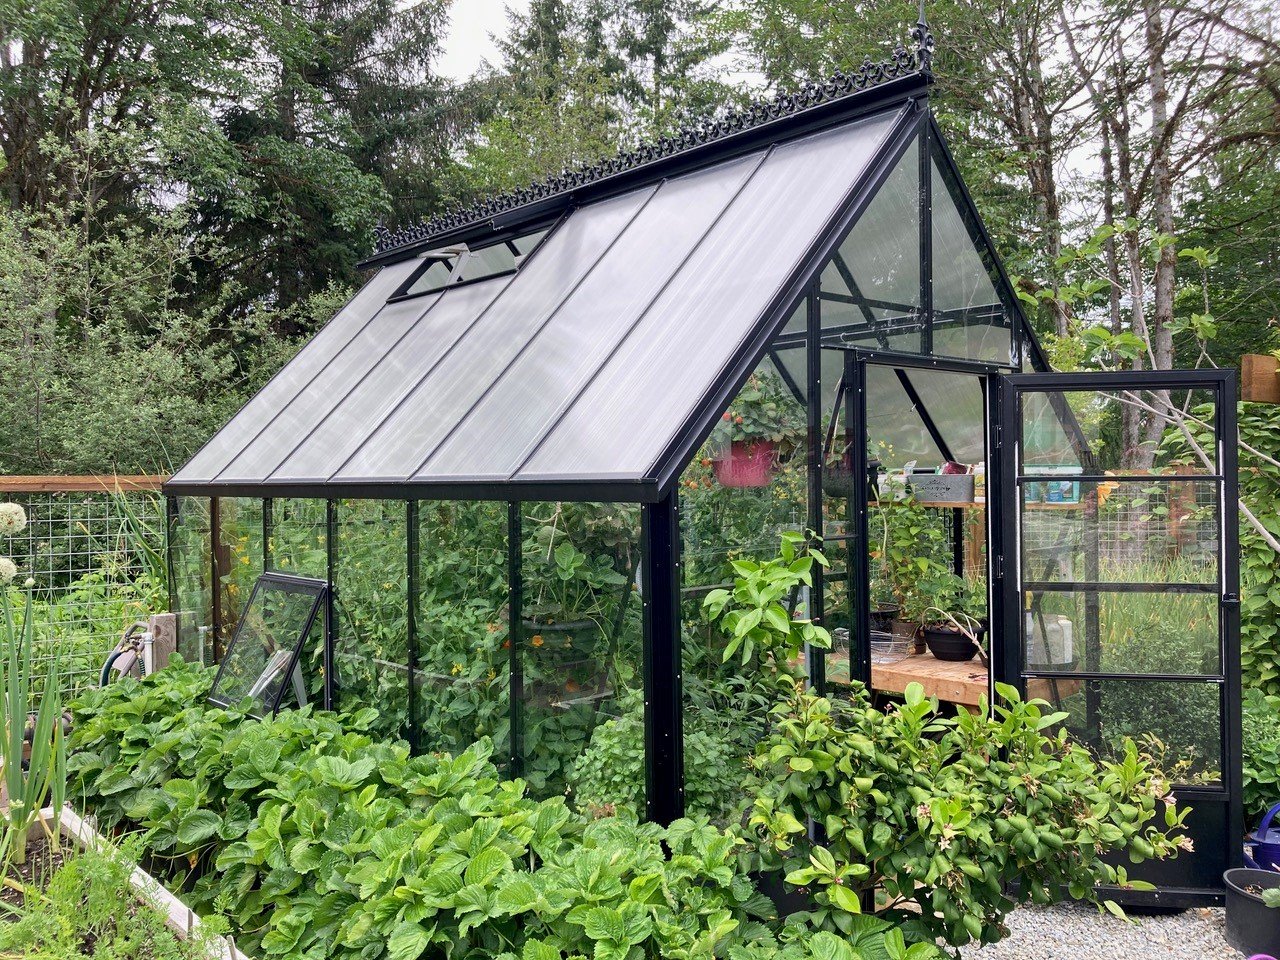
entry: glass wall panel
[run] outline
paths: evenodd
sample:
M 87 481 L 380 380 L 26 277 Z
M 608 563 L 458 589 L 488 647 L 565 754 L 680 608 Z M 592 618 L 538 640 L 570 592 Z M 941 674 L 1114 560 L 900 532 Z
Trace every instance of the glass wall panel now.
M 376 736 L 408 738 L 408 605 L 407 504 L 400 500 L 342 500 L 337 503 L 334 648 L 335 708 L 348 712 L 372 706 L 380 711 L 380 718 L 373 728 Z
M 259 575 L 264 571 L 263 542 L 263 509 L 261 500 L 246 498 L 218 498 L 217 505 L 218 525 L 213 547 L 218 571 L 218 593 L 220 616 L 220 634 L 218 638 L 217 655 L 224 651 L 233 636 L 241 614 Z
M 328 567 L 326 501 L 317 499 L 276 498 L 270 501 L 267 560 L 269 569 L 321 580 L 328 580 Z M 324 626 L 327 610 L 322 610 L 302 652 L 303 674 L 307 688 L 308 702 L 322 704 L 324 689 Z
M 1154 482 L 1141 480 L 1077 481 L 1067 476 L 1063 479 L 1027 480 L 1021 483 L 1023 506 L 1021 523 L 1023 579 L 1027 581 L 1174 584 L 1213 584 L 1217 582 L 1219 544 L 1216 482 L 1189 479 Z
M 585 809 L 603 809 L 644 796 L 641 597 L 636 578 L 640 565 L 640 510 L 628 503 L 522 503 L 520 652 L 523 677 L 521 771 L 536 796 L 566 795 Z M 619 796 L 618 782 L 635 787 Z
M 317 499 L 284 499 L 272 499 L 268 561 L 271 569 L 319 579 L 327 579 L 326 501 Z
M 212 579 L 210 521 L 210 500 L 198 497 L 178 497 L 173 499 L 173 509 L 177 511 L 171 530 L 170 551 L 173 565 L 175 612 L 177 617 L 178 651 L 188 662 L 212 663 L 213 658 L 212 627 Z
M 1157 757 L 1163 770 L 1177 783 L 1215 783 L 1221 781 L 1221 684 L 1195 681 L 1151 681 L 1118 679 L 1114 680 L 1057 680 L 1056 708 L 1070 712 L 1066 725 L 1075 738 L 1106 759 L 1122 758 L 1125 738 L 1133 739 L 1140 749 Z
M 509 729 L 510 649 L 508 607 L 507 505 L 503 503 L 466 501 L 422 501 L 418 503 L 417 642 L 414 712 L 419 750 L 459 752 L 483 736 L 493 739 L 495 763 L 504 764 L 511 755 Z
M 1212 426 L 1215 414 L 1211 393 L 1198 390 L 1151 391 L 1139 390 L 1118 393 L 1084 390 L 1080 391 L 1023 393 L 1021 397 L 1021 472 L 1031 474 L 1062 472 L 1141 474 L 1206 474 L 1216 471 L 1216 442 Z M 1189 413 L 1199 444 L 1209 461 L 1210 467 L 1187 449 L 1175 427 L 1159 412 L 1171 405 Z
M 1158 588 L 1148 591 L 1097 592 L 1093 591 L 1027 591 L 1023 630 L 1026 670 L 1034 671 L 1170 675 L 1220 675 L 1219 606 L 1217 593 L 1169 593 Z M 1096 633 L 1089 629 L 1090 617 L 1096 617 Z
M 931 203 L 932 297 L 933 305 L 932 334 L 934 355 L 1009 364 L 1012 357 L 1012 318 L 1016 316 L 1012 305 L 1003 302 L 997 286 L 998 274 L 992 257 L 981 237 L 981 232 L 964 205 L 960 186 L 934 159 L 932 163 Z
M 691 815 L 706 815 L 723 824 L 736 819 L 746 798 L 741 788 L 748 758 L 765 730 L 776 691 L 755 655 L 745 665 L 738 655 L 725 662 L 726 638 L 720 625 L 710 621 L 701 604 L 712 589 L 733 583 L 732 560 L 740 558 L 767 560 L 777 555 L 783 532 L 803 532 L 807 526 L 808 483 L 806 414 L 803 405 L 767 357 L 723 414 L 707 445 L 683 473 L 679 490 L 682 552 L 682 648 L 685 791 L 686 811 Z M 804 348 L 780 346 L 776 351 L 788 369 L 805 376 Z M 752 446 L 763 441 L 770 445 L 767 457 L 756 461 Z M 793 610 L 803 611 L 808 595 L 800 594 L 787 600 Z
M 821 313 L 824 335 L 902 352 L 919 353 L 922 348 L 921 289 L 919 227 L 919 144 L 917 139 L 906 151 L 821 274 Z

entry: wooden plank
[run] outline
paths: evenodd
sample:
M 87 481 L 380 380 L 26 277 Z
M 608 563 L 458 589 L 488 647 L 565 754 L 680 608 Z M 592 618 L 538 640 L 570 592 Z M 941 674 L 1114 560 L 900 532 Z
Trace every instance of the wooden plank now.
M 942 701 L 977 707 L 981 697 L 987 693 L 988 679 L 987 669 L 976 659 L 962 662 L 942 661 L 928 653 L 913 655 L 893 663 L 872 663 L 872 689 L 902 694 L 910 683 L 920 683 L 927 697 L 935 697 Z
M 156 475 L 84 475 L 80 476 L 0 476 L 0 493 L 16 493 L 111 492 L 159 491 L 168 476 Z
M 1241 357 L 1240 395 L 1242 400 L 1275 404 L 1280 402 L 1280 364 L 1275 356 L 1246 354 Z
M 941 701 L 976 708 L 988 689 L 988 670 L 976 659 L 960 662 L 940 660 L 928 653 L 913 655 L 892 663 L 872 663 L 872 690 L 902 695 L 910 682 L 920 683 L 926 696 L 935 697 Z M 1027 697 L 1043 699 L 1056 703 L 1080 691 L 1080 680 L 1064 680 L 1028 679 L 1027 684 Z M 848 685 L 848 662 L 845 656 L 833 653 L 828 660 L 828 678 L 835 685 Z

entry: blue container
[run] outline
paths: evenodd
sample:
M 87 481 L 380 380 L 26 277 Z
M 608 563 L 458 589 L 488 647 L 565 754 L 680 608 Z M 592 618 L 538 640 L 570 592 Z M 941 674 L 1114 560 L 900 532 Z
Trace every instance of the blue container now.
M 1244 861 L 1249 868 L 1265 870 L 1280 870 L 1280 828 L 1271 827 L 1273 818 L 1280 809 L 1280 803 L 1276 803 L 1267 811 L 1255 832 L 1246 836 Z

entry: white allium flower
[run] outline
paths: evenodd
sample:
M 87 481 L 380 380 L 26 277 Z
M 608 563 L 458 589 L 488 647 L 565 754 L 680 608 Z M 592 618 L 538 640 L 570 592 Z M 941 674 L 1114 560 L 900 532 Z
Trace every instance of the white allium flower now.
M 0 587 L 9 586 L 17 575 L 17 567 L 13 560 L 7 557 L 0 556 Z
M 0 536 L 12 536 L 22 531 L 27 525 L 27 517 L 22 506 L 16 503 L 6 502 L 0 504 Z

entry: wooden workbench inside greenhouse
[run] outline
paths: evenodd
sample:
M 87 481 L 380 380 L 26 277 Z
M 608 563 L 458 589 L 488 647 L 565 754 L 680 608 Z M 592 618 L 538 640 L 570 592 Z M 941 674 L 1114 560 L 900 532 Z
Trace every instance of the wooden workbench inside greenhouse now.
M 921 684 L 927 697 L 935 697 L 940 701 L 958 704 L 976 708 L 988 691 L 988 669 L 977 659 L 959 662 L 940 660 L 926 652 L 888 663 L 872 663 L 872 689 L 876 692 L 901 695 L 912 681 Z M 1056 703 L 1078 692 L 1081 685 L 1079 680 L 1044 679 L 1027 679 L 1027 694 L 1029 698 L 1040 698 Z M 834 687 L 847 687 L 849 683 L 848 657 L 840 652 L 829 655 L 827 666 L 827 680 Z

